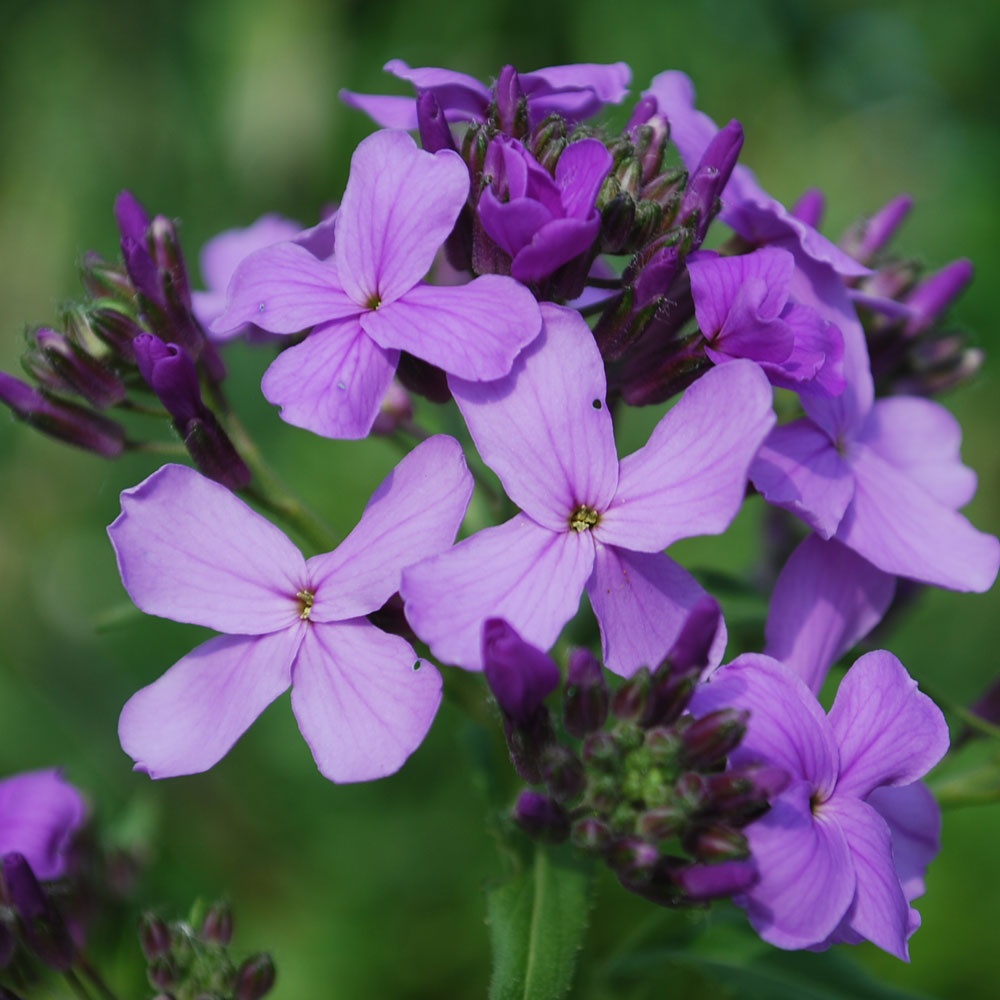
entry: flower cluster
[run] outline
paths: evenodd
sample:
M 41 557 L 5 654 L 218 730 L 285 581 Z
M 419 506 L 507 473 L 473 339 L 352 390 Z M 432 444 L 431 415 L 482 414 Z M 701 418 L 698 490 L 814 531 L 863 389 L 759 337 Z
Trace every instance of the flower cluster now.
M 898 578 L 967 592 L 989 589 L 1000 566 L 1000 545 L 958 512 L 975 494 L 975 475 L 960 462 L 958 422 L 928 397 L 972 374 L 978 356 L 946 328 L 945 310 L 971 276 L 963 261 L 925 279 L 885 249 L 909 202 L 895 202 L 835 244 L 817 230 L 823 199 L 813 192 L 790 210 L 768 195 L 738 160 L 744 135 L 737 121 L 720 128 L 695 108 L 692 84 L 676 71 L 656 76 L 617 135 L 601 125 L 605 107 L 624 101 L 631 75 L 625 64 L 560 66 L 524 74 L 505 66 L 492 86 L 444 69 L 412 69 L 397 59 L 385 68 L 414 87 L 416 96 L 341 95 L 382 127 L 358 145 L 339 207 L 309 231 L 274 216 L 218 238 L 203 255 L 210 293 L 193 297 L 173 227 L 123 195 L 117 205 L 124 264 L 88 260 L 85 281 L 96 297 L 65 335 L 38 330 L 28 364 L 39 390 L 3 375 L 3 401 L 46 431 L 109 456 L 125 448 L 124 432 L 96 410 L 127 403 L 140 378 L 160 400 L 200 471 L 167 464 L 121 496 L 122 515 L 108 528 L 126 590 L 143 611 L 220 631 L 128 701 L 120 720 L 121 745 L 154 778 L 201 772 L 217 763 L 269 703 L 290 686 L 293 713 L 323 775 L 342 783 L 392 774 L 423 741 L 442 698 L 442 673 L 412 645 L 421 642 L 444 667 L 484 673 L 499 703 L 515 769 L 531 785 L 514 810 L 522 827 L 604 858 L 626 887 L 667 906 L 731 895 L 766 941 L 787 949 L 869 940 L 903 959 L 919 918 L 911 906 L 937 847 L 937 808 L 920 780 L 948 749 L 944 718 L 890 652 L 869 652 L 849 668 L 828 716 L 816 698 L 829 669 L 885 616 Z M 279 348 L 260 386 L 286 422 L 325 437 L 363 439 L 376 428 L 424 439 L 390 472 L 342 544 L 307 559 L 283 532 L 233 494 L 240 491 L 275 512 L 223 427 L 221 346 L 238 335 Z M 665 552 L 677 540 L 726 532 L 750 496 L 795 520 L 800 541 L 774 585 L 763 649 L 727 650 L 727 627 L 702 582 Z M 561 731 L 543 703 L 562 681 L 549 655 L 586 594 L 599 631 L 603 666 L 625 681 L 610 695 L 598 659 L 585 649 L 570 656 Z M 624 407 L 666 403 L 643 447 L 620 459 L 614 420 Z M 470 466 L 491 493 L 499 520 L 455 542 L 474 489 Z M 449 436 L 424 429 L 435 411 L 407 393 L 455 406 Z M 793 418 L 778 424 L 772 389 L 790 392 Z M 717 220 L 730 230 L 709 249 L 705 241 Z

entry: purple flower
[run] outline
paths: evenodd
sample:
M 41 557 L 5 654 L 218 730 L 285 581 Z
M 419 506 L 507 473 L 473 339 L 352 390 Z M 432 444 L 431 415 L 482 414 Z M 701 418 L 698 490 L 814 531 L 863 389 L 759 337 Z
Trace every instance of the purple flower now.
M 526 98 L 530 128 L 554 112 L 574 123 L 596 114 L 607 104 L 620 102 L 626 95 L 632 72 L 625 63 L 609 64 L 577 64 L 544 68 L 530 73 L 516 74 L 516 81 L 507 81 L 509 89 L 518 90 Z M 468 75 L 440 68 L 411 68 L 403 60 L 395 59 L 385 64 L 384 71 L 412 84 L 419 95 L 430 91 L 449 121 L 484 121 L 494 96 L 492 90 Z M 407 97 L 359 94 L 341 89 L 340 98 L 346 104 L 364 112 L 382 127 L 410 130 L 418 128 L 417 100 Z
M 723 207 L 719 218 L 752 245 L 779 244 L 793 251 L 798 261 L 804 256 L 829 265 L 843 276 L 856 276 L 868 273 L 868 269 L 820 234 L 804 220 L 795 216 L 761 188 L 749 168 L 738 164 L 722 194 Z M 695 93 L 690 78 L 678 71 L 668 71 L 655 76 L 642 98 L 654 98 L 658 112 L 666 117 L 670 126 L 670 137 L 678 149 L 686 168 L 694 171 L 719 129 L 710 118 L 694 106 Z
M 770 387 L 757 366 L 739 360 L 712 370 L 692 386 L 655 429 L 646 446 L 619 463 L 616 452 L 603 365 L 591 332 L 577 312 L 543 304 L 543 335 L 521 355 L 509 376 L 491 383 L 470 383 L 452 377 L 449 383 L 478 449 L 522 512 L 501 526 L 489 528 L 404 572 L 402 590 L 411 626 L 442 660 L 475 670 L 481 668 L 480 631 L 484 619 L 503 616 L 528 642 L 547 650 L 576 610 L 585 588 L 601 628 L 605 664 L 615 672 L 628 676 L 642 665 L 656 665 L 673 644 L 690 610 L 704 594 L 700 584 L 661 551 L 680 538 L 723 532 L 742 505 L 748 464 L 773 422 Z
M 17 853 L 24 856 L 38 880 L 58 879 L 66 873 L 69 849 L 74 835 L 83 823 L 87 812 L 86 805 L 80 793 L 64 779 L 58 770 L 51 769 L 22 773 L 0 780 L 0 856 Z
M 791 252 L 769 246 L 741 256 L 721 257 L 705 250 L 687 258 L 698 325 L 707 341 L 706 353 L 717 364 L 739 357 L 751 359 L 761 365 L 772 384 L 795 391 L 837 395 L 845 389 L 842 369 L 843 339 L 838 329 L 815 311 L 789 298 L 795 265 Z
M 362 438 L 370 431 L 403 350 L 466 379 L 494 379 L 506 374 L 519 351 L 536 337 L 540 324 L 537 304 L 529 291 L 509 278 L 489 274 L 461 286 L 436 288 L 422 283 L 436 252 L 450 232 L 469 192 L 468 171 L 454 152 L 424 153 L 405 132 L 383 131 L 366 138 L 354 153 L 349 180 L 336 221 L 336 249 L 329 263 L 291 242 L 256 251 L 239 266 L 229 286 L 227 310 L 212 327 L 217 334 L 251 321 L 269 332 L 289 334 L 314 327 L 305 341 L 284 351 L 266 371 L 262 385 L 264 396 L 281 407 L 284 420 L 329 437 Z
M 941 759 L 948 746 L 948 730 L 940 710 L 923 694 L 893 654 L 879 650 L 861 657 L 846 674 L 828 717 L 813 694 L 792 670 L 768 657 L 749 653 L 718 670 L 696 695 L 691 708 L 699 714 L 726 707 L 750 711 L 745 739 L 730 756 L 731 766 L 761 764 L 779 767 L 792 777 L 788 787 L 772 801 L 770 812 L 744 829 L 760 880 L 734 901 L 746 910 L 753 926 L 764 939 L 782 949 L 823 948 L 835 942 L 866 939 L 901 959 L 908 958 L 906 941 L 919 924 L 919 916 L 908 904 L 922 889 L 922 871 L 928 859 L 920 837 L 920 824 L 928 821 L 931 840 L 936 832 L 921 791 L 913 791 L 913 784 Z M 917 822 L 917 837 L 906 838 L 906 815 Z M 891 814 L 896 835 L 885 818 Z M 898 844 L 903 857 L 893 854 Z
M 207 641 L 130 699 L 122 713 L 118 735 L 137 768 L 157 778 L 205 771 L 219 761 L 266 706 L 291 685 L 293 711 L 322 774 L 337 782 L 363 781 L 394 773 L 421 742 L 434 717 L 441 697 L 441 677 L 434 668 L 419 661 L 409 643 L 377 628 L 365 619 L 398 589 L 402 567 L 450 545 L 471 496 L 472 483 L 457 441 L 437 435 L 415 448 L 377 489 L 357 527 L 335 551 L 305 560 L 286 536 L 221 486 L 184 467 L 168 464 L 122 496 L 123 514 L 108 528 L 125 588 L 142 611 L 228 633 Z

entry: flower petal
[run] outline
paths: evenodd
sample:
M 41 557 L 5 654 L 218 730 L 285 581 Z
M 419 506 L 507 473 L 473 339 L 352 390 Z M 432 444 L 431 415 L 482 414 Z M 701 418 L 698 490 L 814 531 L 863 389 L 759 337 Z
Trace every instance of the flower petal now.
M 271 402 L 281 407 L 281 417 L 288 423 L 330 438 L 362 438 L 369 434 L 398 363 L 398 351 L 384 349 L 373 342 L 364 332 L 355 318 L 318 327 L 303 342 L 283 351 L 265 372 L 262 382 L 263 395 Z
M 856 486 L 853 501 L 836 533 L 835 537 L 884 571 L 953 590 L 983 592 L 992 586 L 1000 566 L 1000 542 L 994 537 L 977 531 L 966 518 L 933 496 L 869 447 L 858 443 L 853 448 L 851 457 Z
M 440 434 L 419 444 L 396 467 L 373 494 L 358 525 L 334 551 L 308 560 L 307 568 L 315 598 L 310 615 L 311 622 L 341 621 L 362 616 L 380 608 L 399 587 L 403 568 L 449 548 L 463 519 L 474 486 L 458 441 Z
M 665 415 L 654 430 L 645 446 L 622 461 L 617 493 L 594 532 L 599 541 L 639 551 L 656 552 L 682 538 L 723 532 L 738 512 L 744 499 L 749 465 L 774 423 L 771 388 L 759 367 L 751 362 L 737 360 L 707 372 L 686 390 L 680 401 Z
M 420 149 L 406 132 L 378 131 L 361 142 L 352 156 L 350 173 L 336 221 L 336 259 L 343 286 L 349 296 L 360 305 L 372 308 L 374 302 L 392 303 L 425 277 L 436 253 L 449 234 L 469 192 L 469 173 L 458 155 L 446 149 L 433 154 Z
M 281 531 L 232 494 L 228 489 L 185 466 L 166 465 L 135 487 L 121 493 L 122 513 L 108 529 L 124 585 L 136 605 L 146 613 L 237 634 L 254 635 L 277 631 L 295 623 L 299 612 L 295 596 L 305 581 L 305 561 L 293 543 Z
M 321 773 L 334 782 L 352 782 L 376 779 L 397 771 L 425 738 L 441 701 L 442 679 L 436 668 L 418 659 L 410 644 L 401 638 L 383 632 L 363 619 L 309 627 L 293 671 L 292 705 L 298 724 Z
M 497 275 L 484 275 L 464 285 L 442 286 L 418 285 L 410 290 L 399 300 L 363 315 L 362 324 L 369 336 L 384 348 L 404 350 L 461 378 L 480 380 L 496 379 L 507 374 L 519 352 L 537 336 L 541 323 L 537 302 L 527 289 L 510 278 Z
M 250 322 L 273 333 L 291 334 L 306 330 L 316 325 L 358 314 L 362 308 L 346 294 L 334 263 L 319 260 L 297 243 L 285 242 L 262 248 L 250 254 L 238 265 L 228 285 L 226 308 L 211 326 L 214 334 L 224 334 Z
M 925 893 L 925 874 L 930 863 L 940 851 L 942 822 L 940 809 L 932 793 L 922 780 L 905 786 L 881 787 L 872 792 L 865 801 L 881 815 L 888 825 L 892 836 L 892 852 L 894 864 L 906 899 L 911 902 Z
M 808 419 L 804 418 L 775 428 L 760 449 L 750 468 L 750 477 L 754 485 L 768 502 L 799 516 L 822 538 L 828 538 L 835 533 L 854 494 L 855 486 L 851 468 L 841 455 L 827 433 Z
M 43 881 L 61 877 L 66 871 L 66 856 L 73 834 L 83 823 L 87 810 L 83 797 L 55 768 L 17 774 L 0 781 L 0 856 L 15 852 L 24 856 L 37 879 Z
M 219 636 L 205 642 L 175 664 L 161 678 L 133 695 L 123 708 L 119 723 L 119 736 L 124 750 L 135 762 L 135 768 L 156 779 L 205 772 L 223 758 L 262 711 L 290 685 L 292 663 L 299 648 L 305 625 L 300 623 L 287 630 L 265 636 Z
M 910 926 L 910 908 L 904 896 L 894 863 L 889 826 L 873 807 L 853 796 L 837 794 L 821 807 L 822 814 L 831 818 L 842 830 L 849 847 L 856 876 L 855 898 L 845 917 L 843 930 L 868 940 L 901 960 L 908 960 L 907 940 Z M 837 941 L 841 934 L 834 932 L 833 941 Z
M 692 608 L 707 594 L 693 577 L 663 553 L 639 553 L 599 544 L 596 548 L 594 571 L 587 585 L 587 592 L 601 631 L 603 660 L 608 669 L 627 678 L 642 666 L 655 669 L 675 644 Z M 719 626 L 712 644 L 709 665 L 713 667 L 721 661 L 726 642 L 726 630 L 720 616 Z
M 540 526 L 523 514 L 503 524 L 481 531 L 446 552 L 404 570 L 401 588 L 408 620 L 416 633 L 440 660 L 472 670 L 482 670 L 481 645 L 482 624 L 487 618 L 504 617 L 526 641 L 546 651 L 552 646 L 566 622 L 578 611 L 580 597 L 593 566 L 595 546 L 586 533 L 554 532 Z
M 949 741 L 948 728 L 941 711 L 927 695 L 923 694 L 897 658 L 887 651 L 877 650 L 860 657 L 844 677 L 828 717 L 839 747 L 841 763 L 836 795 L 850 795 L 863 798 L 880 786 L 907 785 L 924 776 L 947 752 Z
M 745 828 L 752 856 L 761 875 L 758 883 L 735 901 L 746 909 L 751 923 L 763 939 L 779 948 L 800 949 L 822 944 L 838 926 L 855 897 L 856 879 L 852 856 L 846 839 L 837 822 L 812 815 L 810 804 L 811 787 L 807 782 L 799 781 L 790 786 L 772 805 L 768 813 Z
M 812 690 L 818 694 L 831 665 L 881 621 L 895 593 L 895 578 L 881 571 L 840 543 L 810 535 L 796 549 L 782 570 L 774 588 L 766 626 L 766 653 L 796 671 Z
M 519 356 L 508 377 L 487 383 L 450 379 L 449 384 L 479 452 L 486 464 L 498 474 L 508 495 L 537 522 L 557 532 L 566 530 L 571 513 L 583 503 L 599 511 L 612 499 L 619 469 L 611 419 L 606 403 L 606 386 L 603 363 L 591 332 L 577 312 L 546 304 L 542 309 L 544 324 L 540 337 Z

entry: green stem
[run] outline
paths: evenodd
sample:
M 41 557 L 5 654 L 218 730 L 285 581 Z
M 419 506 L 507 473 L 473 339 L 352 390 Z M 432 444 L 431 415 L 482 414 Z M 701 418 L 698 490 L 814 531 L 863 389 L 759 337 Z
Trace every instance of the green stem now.
M 108 986 L 96 968 L 89 961 L 83 954 L 77 955 L 77 964 L 84 974 L 96 988 L 103 1000 L 118 1000 L 117 996 Z
M 187 459 L 189 454 L 186 448 L 181 443 L 173 442 L 140 441 L 142 442 L 128 442 L 127 449 L 134 452 L 164 456 L 172 458 Z
M 74 992 L 82 1000 L 92 1000 L 91 995 L 83 983 L 72 969 L 68 969 L 64 971 L 64 975 Z

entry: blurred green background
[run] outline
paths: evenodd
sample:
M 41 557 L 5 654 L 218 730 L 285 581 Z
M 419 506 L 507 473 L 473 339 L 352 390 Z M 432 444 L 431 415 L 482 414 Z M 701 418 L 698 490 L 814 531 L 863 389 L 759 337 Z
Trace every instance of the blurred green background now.
M 970 1 L 952 9 L 925 0 L 893 3 L 691 0 L 682 5 L 635 0 L 451 5 L 443 0 L 153 0 L 149 3 L 3 0 L 0 20 L 0 369 L 17 372 L 24 326 L 52 321 L 59 302 L 79 295 L 74 264 L 87 248 L 116 253 L 112 199 L 127 186 L 152 210 L 180 219 L 190 261 L 209 236 L 273 210 L 308 222 L 341 193 L 352 148 L 371 126 L 337 101 L 337 89 L 402 92 L 379 68 L 392 56 L 419 65 L 445 65 L 487 79 L 508 61 L 525 70 L 563 62 L 630 62 L 636 91 L 663 68 L 683 68 L 696 81 L 700 106 L 719 121 L 740 118 L 748 135 L 743 157 L 773 194 L 787 202 L 812 185 L 830 196 L 825 230 L 836 238 L 853 218 L 906 190 L 918 203 L 896 246 L 935 268 L 960 255 L 974 259 L 978 278 L 954 314 L 988 352 L 1000 347 L 996 325 L 999 132 L 994 59 L 1000 35 L 1000 6 Z M 118 513 L 118 493 L 153 471 L 152 460 L 132 456 L 111 465 L 61 447 L 0 416 L 0 774 L 58 763 L 89 794 L 100 822 L 119 834 L 145 830 L 150 863 L 141 894 L 179 916 L 195 897 L 229 893 L 237 912 L 237 950 L 273 950 L 279 966 L 278 998 L 477 997 L 485 995 L 490 966 L 481 887 L 500 872 L 468 755 L 466 724 L 446 705 L 427 742 L 398 776 L 362 787 L 335 787 L 317 774 L 283 697 L 223 762 L 207 775 L 155 784 L 131 771 L 114 735 L 122 703 L 201 639 L 198 630 L 148 619 L 100 632 L 94 624 L 127 604 L 103 529 Z M 993 997 L 1000 977 L 1000 806 L 948 811 L 943 854 L 931 869 L 909 967 L 864 946 L 857 952 L 881 977 L 933 996 Z M 389 446 L 326 442 L 282 424 L 256 389 L 267 357 L 244 349 L 232 355 L 233 397 L 267 453 L 288 480 L 343 532 L 352 527 L 368 495 L 398 457 Z M 928 593 L 890 645 L 921 683 L 957 702 L 970 702 L 997 674 L 1000 592 L 980 596 Z M 1000 533 L 1000 358 L 992 357 L 979 381 L 949 401 L 965 426 L 964 459 L 980 473 L 980 492 L 967 512 L 980 529 Z M 578 996 L 602 995 L 597 961 L 650 918 L 650 909 L 605 880 L 599 887 Z M 642 997 L 703 988 L 668 966 L 654 966 L 642 985 L 620 981 L 607 996 Z M 145 995 L 133 981 L 122 995 Z

